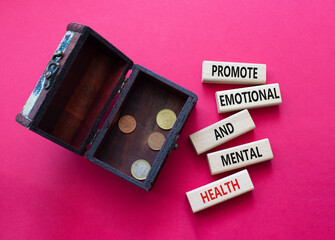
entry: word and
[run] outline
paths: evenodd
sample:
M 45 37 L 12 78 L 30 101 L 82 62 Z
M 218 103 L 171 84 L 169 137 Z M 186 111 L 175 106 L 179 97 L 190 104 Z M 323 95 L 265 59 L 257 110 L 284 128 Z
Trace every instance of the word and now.
M 192 143 L 198 155 L 203 153 L 221 144 L 226 142 L 247 132 L 255 128 L 255 125 L 248 111 L 249 110 L 243 110 L 213 124 L 194 133 L 189 136 Z
M 228 123 L 226 124 L 221 127 L 221 125 L 218 129 L 214 129 L 214 132 L 216 140 L 217 140 L 224 137 L 226 135 L 228 135 L 234 132 L 234 128 L 232 124 L 230 123 Z

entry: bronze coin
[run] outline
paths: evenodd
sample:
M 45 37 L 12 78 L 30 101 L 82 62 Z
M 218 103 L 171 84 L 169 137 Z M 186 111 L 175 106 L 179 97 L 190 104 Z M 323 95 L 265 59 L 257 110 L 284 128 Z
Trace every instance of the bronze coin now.
M 119 119 L 118 124 L 119 129 L 124 133 L 130 133 L 134 131 L 136 127 L 136 121 L 133 116 L 128 115 L 124 115 Z
M 158 125 L 161 129 L 168 130 L 172 128 L 177 118 L 175 113 L 172 110 L 168 109 L 163 109 L 158 113 L 156 117 L 156 121 Z
M 148 144 L 151 149 L 156 151 L 161 149 L 165 141 L 165 138 L 163 134 L 159 132 L 154 132 L 152 133 L 151 133 L 148 139 Z

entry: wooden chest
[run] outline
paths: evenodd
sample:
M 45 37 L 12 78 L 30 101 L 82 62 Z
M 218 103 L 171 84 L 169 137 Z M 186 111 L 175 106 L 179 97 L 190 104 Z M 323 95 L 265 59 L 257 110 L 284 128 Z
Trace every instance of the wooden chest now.
M 73 23 L 67 26 L 67 32 L 55 52 L 22 110 L 16 117 L 16 121 L 27 128 L 60 145 L 78 154 L 83 155 L 92 162 L 146 190 L 152 187 L 164 163 L 172 149 L 175 148 L 177 139 L 197 99 L 195 94 L 149 70 L 139 65 L 134 65 L 130 59 L 89 27 Z M 157 113 L 164 109 L 170 109 L 176 114 L 177 118 L 172 128 L 168 130 L 161 129 L 156 122 Z M 131 171 L 132 164 L 139 159 L 144 159 L 150 164 L 151 168 L 145 180 L 137 180 L 132 176 Z M 131 115 L 136 121 L 136 128 L 133 132 L 126 134 L 120 131 L 118 124 L 119 118 L 125 115 Z M 160 150 L 154 151 L 148 145 L 148 136 L 153 132 L 161 132 L 166 139 Z

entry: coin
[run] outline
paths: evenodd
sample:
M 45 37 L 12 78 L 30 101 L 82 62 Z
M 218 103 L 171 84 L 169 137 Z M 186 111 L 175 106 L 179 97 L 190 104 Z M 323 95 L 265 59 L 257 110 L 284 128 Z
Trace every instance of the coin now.
M 131 173 L 133 176 L 135 178 L 139 180 L 145 180 L 151 168 L 150 164 L 145 160 L 141 159 L 139 159 L 134 162 L 131 167 Z
M 158 113 L 156 117 L 156 121 L 159 127 L 165 130 L 168 130 L 172 128 L 177 118 L 175 113 L 172 110 L 168 109 L 163 109 Z
M 134 131 L 136 127 L 136 121 L 132 116 L 128 115 L 124 115 L 119 119 L 118 124 L 119 129 L 124 133 L 130 133 Z
M 161 149 L 165 141 L 165 138 L 163 134 L 159 132 L 154 132 L 149 135 L 148 142 L 149 147 L 153 150 L 157 150 L 156 151 Z

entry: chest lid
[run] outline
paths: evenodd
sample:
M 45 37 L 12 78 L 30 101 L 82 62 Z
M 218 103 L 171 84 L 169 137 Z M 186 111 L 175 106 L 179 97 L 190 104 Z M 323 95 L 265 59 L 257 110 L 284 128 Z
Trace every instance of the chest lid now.
M 17 122 L 64 147 L 78 154 L 83 155 L 96 132 L 99 125 L 121 86 L 125 80 L 125 76 L 134 63 L 131 60 L 111 44 L 90 28 L 86 26 L 72 23 L 68 25 L 66 34 L 51 59 L 20 114 L 16 117 Z

